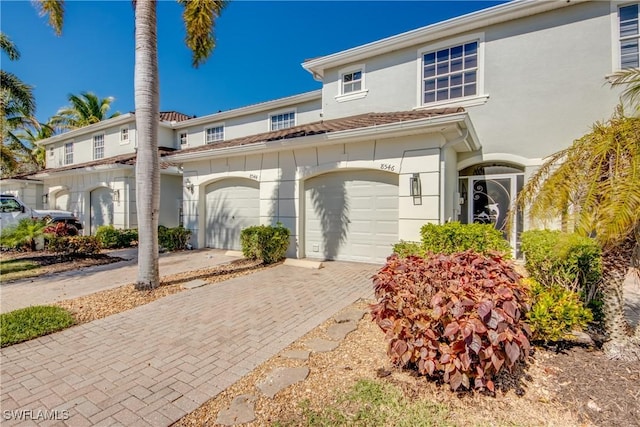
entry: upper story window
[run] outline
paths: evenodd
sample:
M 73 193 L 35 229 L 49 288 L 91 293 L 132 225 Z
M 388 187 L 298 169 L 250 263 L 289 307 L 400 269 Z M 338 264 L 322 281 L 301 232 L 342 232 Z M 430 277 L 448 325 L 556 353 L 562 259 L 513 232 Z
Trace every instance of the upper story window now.
M 640 67 L 639 46 L 640 37 L 639 26 L 639 8 L 638 3 L 626 6 L 620 7 L 618 11 L 619 25 L 620 49 L 620 66 L 622 69 L 629 68 L 636 68 Z
M 55 147 L 50 147 L 49 150 L 49 157 L 52 158 L 53 158 L 55 153 L 54 148 Z
M 95 135 L 93 138 L 93 147 L 94 159 L 100 159 L 104 158 L 104 134 L 99 134 L 101 135 Z
M 179 140 L 180 146 L 182 146 L 187 145 L 188 141 L 188 133 L 186 132 L 181 132 L 183 133 L 179 133 Z
M 120 129 L 120 143 L 123 144 L 127 144 L 129 141 L 129 129 L 128 127 L 124 127 Z
M 363 74 L 361 69 L 357 71 L 350 72 L 342 75 L 342 94 L 352 93 L 353 92 L 360 91 L 362 88 L 362 80 Z
M 295 111 L 287 112 L 286 113 L 276 114 L 270 116 L 270 130 L 272 131 L 289 128 L 295 126 Z
M 428 52 L 422 54 L 422 103 L 426 104 L 451 100 L 458 98 L 475 96 L 479 94 L 478 83 L 479 62 L 478 57 L 479 41 L 471 42 Z
M 215 127 L 207 128 L 205 131 L 205 142 L 208 144 L 216 142 L 223 141 L 224 139 L 224 126 L 217 126 Z
M 65 164 L 72 164 L 73 162 L 73 150 L 74 146 L 73 142 L 69 142 L 64 144 Z

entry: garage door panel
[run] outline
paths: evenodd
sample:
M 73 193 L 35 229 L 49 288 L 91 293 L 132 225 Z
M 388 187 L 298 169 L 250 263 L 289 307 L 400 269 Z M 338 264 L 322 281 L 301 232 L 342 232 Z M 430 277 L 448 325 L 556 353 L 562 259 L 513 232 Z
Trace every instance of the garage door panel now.
M 305 184 L 305 209 L 306 213 L 305 228 L 305 249 L 308 257 L 314 257 L 367 262 L 383 262 L 391 252 L 391 245 L 397 241 L 398 229 L 398 175 L 376 171 L 347 171 L 327 174 L 310 179 Z
M 205 206 L 206 214 L 206 247 L 241 250 L 240 239 L 241 229 L 259 224 L 260 209 L 259 204 L 259 185 L 256 181 L 241 179 L 227 179 L 210 184 L 206 188 Z

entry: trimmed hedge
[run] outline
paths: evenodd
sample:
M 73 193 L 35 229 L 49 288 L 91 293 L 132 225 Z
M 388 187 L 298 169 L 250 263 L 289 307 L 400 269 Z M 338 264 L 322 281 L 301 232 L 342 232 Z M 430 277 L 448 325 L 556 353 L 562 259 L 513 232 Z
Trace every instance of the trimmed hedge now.
M 101 249 L 100 243 L 96 236 L 51 236 L 47 241 L 47 249 L 52 252 L 63 255 L 80 256 L 86 256 L 100 253 Z
M 565 233 L 560 231 L 540 230 L 530 230 L 522 233 L 522 243 L 521 247 L 525 255 L 526 268 L 532 278 L 547 287 L 558 285 L 569 290 L 582 293 L 584 301 L 588 303 L 597 297 L 597 286 L 602 276 L 601 249 L 595 240 L 575 233 Z
M 450 222 L 441 225 L 427 224 L 421 227 L 421 242 L 402 241 L 394 245 L 393 251 L 401 257 L 413 255 L 423 257 L 428 253 L 443 254 L 451 254 L 471 250 L 480 254 L 488 254 L 492 252 L 499 252 L 503 258 L 511 258 L 511 248 L 508 242 L 503 238 L 502 233 L 489 224 L 462 224 L 458 222 Z
M 249 259 L 261 259 L 265 264 L 269 264 L 277 262 L 285 258 L 285 255 L 289 245 L 290 231 L 280 223 L 275 226 L 268 226 L 262 225 L 249 227 L 242 230 L 241 235 L 241 242 L 243 255 Z
M 190 237 L 192 233 L 192 231 L 181 226 L 170 228 L 160 225 L 158 228 L 158 241 L 160 246 L 169 251 L 185 250 L 187 246 Z
M 96 232 L 96 236 L 103 248 L 110 249 L 131 247 L 132 243 L 138 241 L 138 233 L 136 229 L 117 229 L 111 225 L 105 225 L 98 227 Z

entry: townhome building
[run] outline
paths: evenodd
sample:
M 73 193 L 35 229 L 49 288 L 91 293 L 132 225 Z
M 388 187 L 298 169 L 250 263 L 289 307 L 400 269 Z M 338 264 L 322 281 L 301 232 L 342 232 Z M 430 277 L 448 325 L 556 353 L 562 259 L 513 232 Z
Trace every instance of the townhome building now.
M 452 221 L 493 223 L 519 253 L 519 234 L 527 227 L 526 212 L 517 214 L 507 232 L 507 213 L 525 182 L 549 155 L 565 147 L 590 130 L 592 123 L 609 119 L 619 101 L 620 90 L 612 89 L 607 79 L 616 70 L 640 66 L 638 3 L 607 1 L 551 1 L 517 0 L 301 63 L 322 88 L 316 91 L 196 118 L 177 114 L 159 123 L 162 156 L 161 223 L 168 226 L 182 224 L 193 231 L 192 246 L 238 249 L 240 230 L 251 225 L 281 223 L 291 230 L 289 257 L 382 262 L 398 240 L 418 240 L 422 224 Z M 135 227 L 135 117 L 129 114 L 45 140 L 48 168 L 34 177 L 42 180 L 49 205 L 76 211 L 90 232 L 99 224 L 111 223 L 119 227 Z

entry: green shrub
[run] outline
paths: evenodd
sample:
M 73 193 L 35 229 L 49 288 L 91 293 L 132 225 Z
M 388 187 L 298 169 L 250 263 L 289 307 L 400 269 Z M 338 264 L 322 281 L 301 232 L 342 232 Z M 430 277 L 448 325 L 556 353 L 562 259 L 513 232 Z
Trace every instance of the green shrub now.
M 401 241 L 393 246 L 393 252 L 402 258 L 404 258 L 411 255 L 423 257 L 426 253 L 422 246 L 419 242 L 405 241 L 401 240 Z
M 529 307 L 528 290 L 510 264 L 497 255 L 486 256 L 470 251 L 448 255 L 440 254 L 425 258 L 410 256 L 402 259 L 396 255 L 389 257 L 385 266 L 374 276 L 375 294 L 378 301 L 372 308 L 372 318 L 386 334 L 388 341 L 388 354 L 394 364 L 404 367 L 416 367 L 419 373 L 446 382 L 455 390 L 461 387 L 494 390 L 493 378 L 505 367 L 511 369 L 517 361 L 525 359 L 529 351 L 529 329 L 523 320 Z
M 566 233 L 558 231 L 542 230 L 533 230 L 522 233 L 522 243 L 521 247 L 525 255 L 526 268 L 530 275 L 541 284 L 547 287 L 554 285 L 559 285 L 569 290 L 582 293 L 583 302 L 588 303 L 597 298 L 598 284 L 602 276 L 601 255 L 601 249 L 595 240 L 575 233 Z
M 160 246 L 169 251 L 185 250 L 189 239 L 192 231 L 181 226 L 172 228 L 168 228 L 161 225 L 158 228 L 158 241 Z
M 7 227 L 1 230 L 0 239 L 0 244 L 4 247 L 21 249 L 25 248 L 32 251 L 36 251 L 36 243 L 38 239 L 44 236 L 44 232 L 47 226 L 47 220 L 24 218 L 19 221 L 18 224 Z
M 501 232 L 497 230 L 490 224 L 462 224 L 458 222 L 450 222 L 442 225 L 430 224 L 425 224 L 421 229 L 422 247 L 427 252 L 450 254 L 471 250 L 477 253 L 484 254 L 494 251 L 501 253 L 506 258 L 511 258 L 511 249 L 508 242 L 504 238 Z
M 290 231 L 280 223 L 275 226 L 265 226 L 265 225 L 249 227 L 242 230 L 241 235 L 241 242 L 243 255 L 249 259 L 260 259 L 266 264 L 270 264 L 279 261 L 284 258 L 289 245 L 289 241 Z
M 69 327 L 75 323 L 74 319 L 68 311 L 58 307 L 50 306 L 33 306 L 1 314 L 0 315 L 0 346 L 3 347 L 14 344 L 48 334 Z
M 564 339 L 572 330 L 581 330 L 586 327 L 587 323 L 593 320 L 591 311 L 583 306 L 578 294 L 559 285 L 555 284 L 548 287 L 542 285 L 533 279 L 525 279 L 531 288 L 533 299 L 533 307 L 527 314 L 528 322 L 532 330 L 534 339 L 545 341 L 558 341 Z
M 100 253 L 101 249 L 100 243 L 96 236 L 51 236 L 47 242 L 47 249 L 52 252 L 62 255 L 73 256 L 85 256 Z
M 117 229 L 111 225 L 99 226 L 96 232 L 96 236 L 103 248 L 111 249 L 131 247 L 132 243 L 138 240 L 138 233 L 136 229 Z

